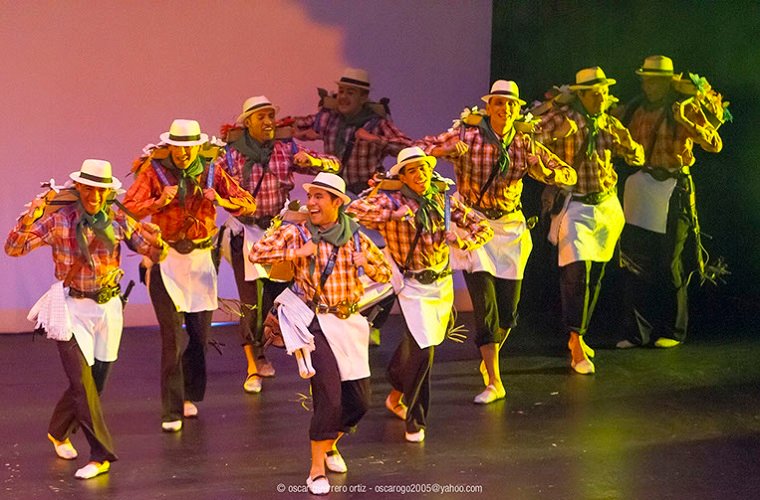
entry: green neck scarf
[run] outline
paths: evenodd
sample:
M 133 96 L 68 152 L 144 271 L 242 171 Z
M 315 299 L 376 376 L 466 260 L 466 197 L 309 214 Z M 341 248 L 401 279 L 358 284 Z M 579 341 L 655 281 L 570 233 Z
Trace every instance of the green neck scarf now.
M 308 220 L 306 224 L 311 233 L 312 239 L 317 244 L 323 240 L 335 246 L 339 247 L 344 245 L 352 238 L 354 233 L 358 230 L 359 224 L 344 211 L 344 206 L 341 206 L 339 210 L 338 219 L 336 224 L 325 230 L 320 229 L 319 227 L 314 225 Z
M 267 170 L 274 146 L 274 141 L 268 141 L 262 144 L 255 139 L 251 137 L 247 129 L 246 129 L 241 137 L 229 145 L 239 152 L 246 158 L 243 168 L 242 176 L 243 180 L 243 186 L 247 186 L 250 180 L 253 166 L 255 164 L 260 164 L 265 171 Z
M 479 125 L 478 125 L 483 135 L 489 143 L 499 147 L 500 152 L 496 164 L 499 174 L 504 175 L 508 171 L 510 164 L 510 160 L 508 150 L 516 134 L 514 127 L 510 130 L 508 134 L 501 138 L 496 134 L 491 125 L 489 116 L 484 116 Z
M 202 190 L 197 177 L 203 173 L 204 168 L 204 164 L 199 155 L 187 168 L 181 169 L 176 166 L 170 156 L 162 161 L 162 165 L 175 175 L 178 181 L 178 197 L 181 203 L 184 203 L 188 190 L 188 185 L 192 186 L 193 192 L 196 188 Z
M 100 240 L 105 244 L 109 251 L 113 251 L 116 244 L 116 239 L 113 226 L 112 221 L 105 208 L 95 214 L 91 215 L 86 212 L 80 201 L 77 201 L 77 209 L 80 215 L 80 218 L 76 226 L 76 237 L 80 253 L 86 260 L 90 267 L 94 269 L 95 264 L 89 249 L 86 237 L 84 233 L 85 228 L 92 230 L 96 238 Z
M 434 211 L 443 221 L 444 213 L 442 208 L 436 201 L 435 197 L 439 192 L 436 186 L 431 183 L 430 188 L 424 195 L 419 195 L 404 184 L 401 188 L 401 193 L 406 197 L 414 200 L 419 204 L 419 208 L 415 214 L 415 225 L 423 229 L 424 231 L 431 232 L 432 228 L 432 223 L 431 216 Z
M 339 158 L 343 158 L 347 147 L 346 136 L 346 132 L 349 127 L 358 128 L 362 126 L 368 121 L 374 117 L 375 113 L 366 105 L 355 115 L 350 117 L 346 117 L 341 114 L 339 116 L 339 125 L 337 133 L 335 149 L 335 155 Z
M 578 98 L 572 101 L 573 108 L 584 117 L 587 123 L 588 131 L 586 151 L 585 153 L 587 158 L 591 158 L 596 150 L 596 143 L 600 129 L 600 120 L 605 113 L 601 112 L 595 115 L 590 115 Z

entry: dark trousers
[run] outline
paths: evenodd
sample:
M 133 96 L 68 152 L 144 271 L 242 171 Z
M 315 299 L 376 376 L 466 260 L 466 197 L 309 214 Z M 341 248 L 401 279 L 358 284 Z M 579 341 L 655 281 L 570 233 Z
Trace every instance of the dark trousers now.
M 162 343 L 161 366 L 162 421 L 166 422 L 183 419 L 183 401 L 202 401 L 205 395 L 206 383 L 206 370 L 205 351 L 212 318 L 212 311 L 189 313 L 178 312 L 164 285 L 158 264 L 151 267 L 150 286 L 150 297 L 159 323 Z M 183 331 L 182 327 L 183 317 L 188 335 L 187 347 L 183 349 Z
M 243 305 L 241 311 L 243 315 L 240 320 L 239 331 L 243 341 L 243 345 L 252 345 L 255 359 L 264 357 L 263 348 L 264 343 L 263 334 L 263 322 L 273 305 L 276 298 L 290 283 L 278 282 L 263 278 L 252 281 L 245 281 L 245 266 L 244 259 L 248 257 L 243 254 L 243 234 L 232 236 L 230 242 L 231 260 L 240 300 Z M 255 310 L 248 307 L 256 305 Z
M 56 342 L 63 367 L 70 384 L 54 409 L 49 425 L 48 433 L 61 442 L 69 437 L 77 427 L 81 428 L 91 448 L 90 461 L 101 462 L 107 460 L 112 462 L 118 460 L 113 450 L 112 438 L 105 423 L 100 403 L 99 393 L 103 388 L 109 369 L 110 363 L 98 362 L 91 368 L 87 363 L 75 339 Z M 98 374 L 98 381 L 93 377 L 94 372 Z
M 567 333 L 575 332 L 582 336 L 587 332 L 594 309 L 597 302 L 606 265 L 606 262 L 578 261 L 559 268 L 560 289 L 562 312 L 562 320 Z
M 626 269 L 625 308 L 623 325 L 625 338 L 636 344 L 645 345 L 660 337 L 665 337 L 683 341 L 686 335 L 688 319 L 688 296 L 682 255 L 690 230 L 690 216 L 688 210 L 688 196 L 685 201 L 680 182 L 671 197 L 665 234 L 656 233 L 636 226 L 626 225 L 621 236 L 621 252 L 623 265 Z
M 503 343 L 508 332 L 517 324 L 517 310 L 520 298 L 522 280 L 510 280 L 497 278 L 486 272 L 479 272 L 471 273 L 463 272 L 464 279 L 472 302 L 476 330 L 475 335 L 475 342 L 478 347 L 491 343 Z
M 314 337 L 315 349 L 312 353 L 312 365 L 317 373 L 310 379 L 313 404 L 313 412 L 309 432 L 310 440 L 315 441 L 334 439 L 338 437 L 339 432 L 351 432 L 368 410 L 370 402 L 370 378 L 342 382 L 335 357 L 322 331 L 316 317 L 310 326 L 310 330 Z
M 425 428 L 430 404 L 430 378 L 434 357 L 435 345 L 423 349 L 419 347 L 405 324 L 402 338 L 392 357 L 387 369 L 387 378 L 394 389 L 403 393 L 404 400 L 407 406 L 406 432 L 413 433 Z

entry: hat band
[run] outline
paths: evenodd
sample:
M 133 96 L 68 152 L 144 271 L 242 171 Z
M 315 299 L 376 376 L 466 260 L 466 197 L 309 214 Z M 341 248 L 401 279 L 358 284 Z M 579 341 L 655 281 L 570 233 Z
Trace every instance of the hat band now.
M 363 81 L 345 77 L 341 77 L 341 78 L 338 83 L 342 83 L 351 84 L 362 86 L 367 88 L 370 86 L 369 82 L 365 82 Z
M 326 183 L 324 183 L 320 181 L 314 181 L 310 183 L 313 186 L 319 187 L 340 192 L 340 193 L 344 195 L 346 194 L 336 187 Z
M 576 83 L 576 85 L 593 85 L 606 82 L 609 80 L 605 77 L 600 77 L 602 78 L 597 78 L 589 81 L 581 82 Z
M 502 95 L 519 99 L 519 95 L 511 91 L 505 90 L 495 90 L 497 91 L 492 91 L 490 95 Z
M 666 69 L 648 68 L 644 67 L 639 70 L 641 72 L 663 73 L 673 73 L 673 69 Z
M 400 163 L 406 162 L 419 159 L 423 159 L 426 158 L 426 155 L 412 155 L 414 156 L 410 156 L 402 160 Z
M 262 102 L 264 103 L 259 103 L 252 106 L 246 109 L 244 112 L 245 113 L 251 112 L 259 108 L 266 107 L 273 107 L 273 105 L 269 102 Z
M 79 176 L 80 178 L 102 183 L 112 183 L 114 178 L 110 177 L 101 177 L 93 175 L 83 172 L 80 171 Z
M 169 138 L 170 139 L 175 141 L 186 142 L 200 140 L 201 136 L 200 134 L 194 135 L 180 136 L 174 135 L 170 133 Z

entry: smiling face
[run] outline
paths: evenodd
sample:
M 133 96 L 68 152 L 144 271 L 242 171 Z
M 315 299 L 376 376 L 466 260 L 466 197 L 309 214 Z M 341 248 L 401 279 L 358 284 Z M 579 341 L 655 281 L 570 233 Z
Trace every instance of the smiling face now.
M 352 86 L 340 85 L 338 86 L 337 103 L 338 111 L 343 115 L 349 117 L 357 114 L 368 100 L 369 92 Z
M 433 169 L 425 160 L 419 160 L 405 165 L 398 174 L 399 179 L 409 188 L 416 193 L 420 195 L 424 195 L 429 190 L 431 183 Z
M 590 115 L 595 115 L 600 113 L 603 109 L 605 102 L 609 95 L 609 85 L 600 85 L 590 89 L 586 89 L 578 91 L 578 98 L 583 106 Z
M 272 140 L 274 138 L 275 130 L 275 110 L 272 108 L 263 108 L 254 112 L 245 119 L 244 124 L 246 126 L 250 136 L 259 142 L 262 143 Z
M 514 122 L 518 117 L 520 113 L 520 106 L 519 102 L 513 99 L 509 99 L 505 97 L 498 96 L 496 97 L 491 97 L 488 102 L 486 108 L 486 113 L 488 114 L 491 126 L 495 132 L 501 135 L 505 135 L 513 126 Z
M 106 203 L 108 195 L 110 194 L 111 188 L 99 187 L 92 186 L 76 182 L 75 186 L 84 209 L 89 215 L 93 215 L 101 211 L 104 207 Z
M 196 159 L 200 149 L 200 145 L 192 146 L 183 146 L 169 145 L 168 147 L 175 166 L 180 169 L 184 169 L 191 165 Z
M 647 100 L 651 103 L 655 103 L 659 102 L 666 97 L 670 90 L 671 86 L 671 76 L 642 76 L 642 90 Z
M 307 205 L 310 222 L 322 229 L 326 229 L 338 221 L 339 208 L 344 203 L 341 199 L 324 189 L 316 187 L 311 187 L 307 194 Z

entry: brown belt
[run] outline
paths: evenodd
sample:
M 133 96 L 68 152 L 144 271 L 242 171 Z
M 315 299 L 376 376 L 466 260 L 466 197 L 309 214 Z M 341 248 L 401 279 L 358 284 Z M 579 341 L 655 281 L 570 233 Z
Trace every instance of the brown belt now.
M 452 274 L 452 268 L 446 268 L 439 272 L 434 271 L 429 269 L 417 272 L 407 271 L 404 272 L 404 278 L 411 278 L 416 280 L 422 284 L 432 284 L 438 280 L 448 276 Z
M 481 213 L 486 216 L 486 218 L 493 220 L 497 220 L 504 216 L 518 211 L 523 209 L 519 203 L 516 207 L 511 210 L 504 210 L 492 208 L 485 208 L 473 205 L 472 208 L 473 208 Z
M 185 239 L 179 240 L 172 242 L 167 243 L 178 252 L 182 254 L 188 254 L 194 250 L 198 249 L 202 249 L 211 248 L 213 245 L 213 238 L 210 237 L 203 240 L 195 241 L 189 239 Z
M 329 306 L 326 304 L 320 303 L 316 303 L 312 300 L 307 303 L 308 306 L 318 314 L 333 314 L 341 319 L 346 319 L 350 316 L 358 311 L 358 304 L 345 301 L 340 302 L 334 306 Z
M 113 298 L 120 294 L 121 290 L 119 284 L 112 287 L 103 287 L 97 290 L 90 292 L 81 291 L 72 287 L 69 288 L 69 295 L 74 298 L 79 299 L 83 299 L 85 298 L 93 300 L 99 304 L 103 304 L 108 302 Z
M 583 195 L 572 195 L 572 200 L 575 201 L 590 205 L 597 205 L 601 203 L 610 197 L 616 194 L 617 190 L 614 188 L 603 192 L 598 192 L 590 193 Z

